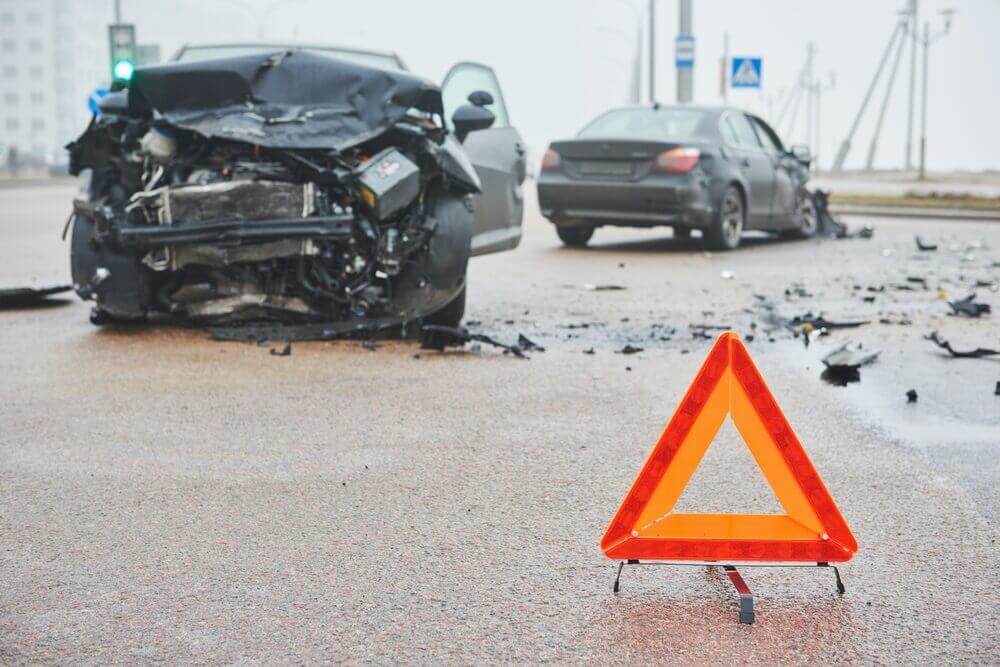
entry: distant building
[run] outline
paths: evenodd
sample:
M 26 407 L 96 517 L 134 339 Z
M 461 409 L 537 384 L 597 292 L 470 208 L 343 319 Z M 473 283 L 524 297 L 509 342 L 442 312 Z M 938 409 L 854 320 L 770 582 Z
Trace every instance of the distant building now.
M 9 148 L 14 145 L 20 162 L 26 166 L 63 164 L 68 160 L 63 146 L 79 135 L 91 119 L 86 100 L 95 88 L 108 85 L 109 64 L 107 25 L 112 21 L 112 2 L 61 0 L 0 0 L 0 166 L 6 166 Z

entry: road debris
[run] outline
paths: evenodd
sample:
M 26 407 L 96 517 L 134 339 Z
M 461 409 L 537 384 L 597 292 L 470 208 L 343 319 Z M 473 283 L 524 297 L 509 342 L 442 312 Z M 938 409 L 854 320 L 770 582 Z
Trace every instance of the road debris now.
M 421 348 L 442 351 L 447 347 L 460 347 L 471 342 L 484 343 L 501 349 L 506 353 L 510 353 L 519 358 L 527 359 L 523 349 L 517 345 L 507 345 L 484 334 L 472 333 L 463 327 L 453 327 L 441 325 L 423 325 L 422 332 Z
M 624 286 L 615 284 L 592 284 L 588 283 L 583 285 L 584 290 L 591 291 L 623 291 L 628 288 Z
M 919 235 L 915 235 L 915 241 L 916 245 L 919 251 L 927 252 L 931 251 L 935 251 L 938 249 L 938 245 L 936 244 L 925 243 Z
M 280 351 L 276 348 L 271 348 L 269 351 L 270 355 L 275 356 L 284 357 L 291 356 L 292 352 L 292 347 L 291 343 L 287 343 Z
M 862 345 L 848 342 L 827 355 L 821 360 L 826 367 L 822 372 L 820 377 L 828 383 L 837 386 L 841 386 L 860 381 L 860 367 L 873 363 L 879 357 L 880 352 L 868 352 L 862 349 Z
M 724 270 L 720 272 L 720 277 L 724 279 L 729 280 L 733 279 L 735 275 L 732 271 L 726 270 Z
M 522 334 L 518 334 L 518 347 L 527 352 L 535 351 L 540 352 L 544 352 L 545 348 L 539 345 Z
M 804 328 L 807 324 L 811 330 L 830 330 L 850 328 L 855 328 L 869 324 L 871 320 L 859 320 L 837 321 L 827 320 L 826 317 L 813 315 L 810 311 L 803 315 L 799 315 L 792 318 L 788 324 L 794 328 Z
M 918 402 L 918 392 L 914 389 L 910 389 L 906 392 L 907 402 L 909 404 Z
M 382 347 L 380 343 L 373 339 L 369 339 L 362 342 L 362 348 L 370 351 L 374 351 Z
M 1000 355 L 1000 350 L 996 350 L 987 348 L 977 348 L 973 350 L 958 351 L 954 349 L 948 341 L 943 339 L 939 335 L 935 330 L 924 338 L 934 343 L 939 347 L 947 351 L 952 357 L 959 358 L 982 358 L 991 356 Z
M 997 381 L 994 394 L 996 396 L 1000 396 L 1000 381 Z
M 980 303 L 974 302 L 977 293 L 973 292 L 963 299 L 955 301 L 949 301 L 948 304 L 952 309 L 954 315 L 965 315 L 971 317 L 977 318 L 984 314 L 991 314 L 991 305 L 984 303 Z
M 48 297 L 70 291 L 74 288 L 70 285 L 60 285 L 46 288 L 12 288 L 0 289 L 0 309 L 9 309 L 35 307 L 57 303 L 59 301 L 50 301 Z
M 626 344 L 624 347 L 616 351 L 616 353 L 627 355 L 635 354 L 644 351 L 644 348 L 633 346 L 630 344 Z

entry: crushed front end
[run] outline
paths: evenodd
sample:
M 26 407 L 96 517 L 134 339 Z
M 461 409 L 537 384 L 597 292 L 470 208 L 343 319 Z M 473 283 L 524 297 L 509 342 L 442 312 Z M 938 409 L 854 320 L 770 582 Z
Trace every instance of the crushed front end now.
M 258 323 L 309 324 L 314 337 L 332 337 L 360 329 L 401 325 L 433 316 L 463 297 L 473 218 L 470 197 L 480 187 L 474 171 L 442 124 L 440 94 L 433 86 L 409 74 L 383 71 L 304 52 L 279 53 L 138 70 L 128 89 L 112 94 L 102 114 L 70 148 L 72 173 L 90 175 L 74 207 L 71 258 L 74 287 L 82 298 L 94 301 L 93 321 L 159 319 L 228 326 Z

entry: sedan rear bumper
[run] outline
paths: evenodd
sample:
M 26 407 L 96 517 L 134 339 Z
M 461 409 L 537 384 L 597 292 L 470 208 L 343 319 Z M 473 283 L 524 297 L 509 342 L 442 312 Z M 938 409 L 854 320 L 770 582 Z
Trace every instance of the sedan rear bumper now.
M 660 174 L 637 182 L 570 179 L 562 173 L 542 173 L 537 184 L 539 204 L 543 215 L 558 226 L 573 226 L 585 224 L 644 227 L 681 225 L 696 228 L 705 228 L 711 223 L 713 207 L 710 202 L 708 185 L 703 176 L 694 174 Z

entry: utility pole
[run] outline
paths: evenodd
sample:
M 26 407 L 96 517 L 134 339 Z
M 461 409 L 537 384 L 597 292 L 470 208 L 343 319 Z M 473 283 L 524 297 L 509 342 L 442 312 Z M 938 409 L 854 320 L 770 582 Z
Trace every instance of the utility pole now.
M 851 146 L 851 142 L 880 77 L 889 56 L 896 41 L 904 31 L 903 22 L 899 21 L 896 25 L 880 61 L 877 69 L 847 136 L 842 143 L 831 170 L 835 172 L 841 171 Z
M 834 72 L 830 72 L 828 82 L 824 85 L 821 81 L 814 82 L 815 108 L 815 134 L 812 166 L 819 172 L 821 137 L 820 127 L 821 119 L 821 106 L 822 94 L 833 89 L 836 83 L 836 76 Z
M 923 70 L 922 93 L 921 130 L 919 153 L 919 180 L 924 180 L 926 176 L 926 136 L 927 116 L 929 48 L 931 44 L 949 33 L 952 17 L 956 12 L 952 10 L 941 10 L 945 22 L 944 29 L 931 37 L 929 22 L 925 22 L 922 44 L 923 48 Z
M 724 106 L 727 105 L 728 97 L 728 89 L 729 83 L 728 79 L 729 71 L 729 34 L 727 31 L 724 35 L 724 42 L 723 53 L 720 65 L 720 91 Z
M 813 42 L 807 43 L 807 58 L 804 77 L 801 83 L 807 94 L 806 103 L 806 139 L 805 143 L 808 145 L 812 137 L 813 121 L 813 103 L 814 93 L 813 68 L 815 52 L 815 47 Z
M 893 89 L 897 71 L 902 55 L 906 45 L 904 31 L 904 39 L 901 39 L 897 48 L 895 59 L 890 73 L 880 111 L 877 120 L 866 162 L 866 171 L 871 171 L 873 168 L 877 144 L 890 97 Z
M 691 65 L 677 68 L 677 102 L 682 103 L 690 103 L 693 99 L 693 51 Z M 692 0 L 679 0 L 679 37 L 690 38 L 693 34 Z
M 912 145 L 914 126 L 917 54 L 919 38 L 918 31 L 918 0 L 910 0 L 909 11 L 909 25 L 908 34 L 912 41 L 911 48 L 909 92 L 907 130 L 905 157 L 905 169 L 908 171 L 912 169 Z
M 114 20 L 115 24 L 121 24 L 121 0 L 114 0 Z
M 655 37 L 656 33 L 655 10 L 655 4 L 656 0 L 649 0 L 648 6 L 649 10 L 649 70 L 648 74 L 649 78 L 649 102 L 654 104 L 656 100 L 655 85 L 656 78 L 655 75 Z

